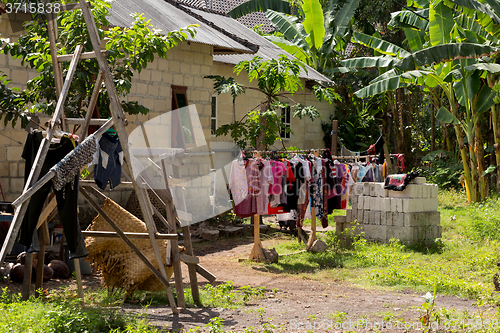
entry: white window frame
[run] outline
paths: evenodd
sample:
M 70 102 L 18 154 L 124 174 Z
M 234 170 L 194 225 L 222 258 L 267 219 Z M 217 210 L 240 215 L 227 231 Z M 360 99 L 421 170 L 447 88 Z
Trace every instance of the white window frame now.
M 212 95 L 211 98 L 211 109 L 210 122 L 211 136 L 214 137 L 216 136 L 215 133 L 218 123 L 218 102 L 217 104 L 218 96 L 216 95 Z M 215 115 L 213 114 L 214 108 L 215 105 Z M 215 124 L 215 128 L 212 127 L 213 123 Z M 215 104 L 214 106 L 214 102 L 215 100 Z
M 291 110 L 290 106 L 285 107 L 287 108 L 280 108 L 281 112 L 281 125 L 283 129 L 289 128 L 291 131 Z M 291 138 L 291 132 L 285 133 L 281 130 L 280 135 L 280 136 L 282 140 L 290 140 Z M 287 119 L 288 117 L 288 121 L 287 123 Z

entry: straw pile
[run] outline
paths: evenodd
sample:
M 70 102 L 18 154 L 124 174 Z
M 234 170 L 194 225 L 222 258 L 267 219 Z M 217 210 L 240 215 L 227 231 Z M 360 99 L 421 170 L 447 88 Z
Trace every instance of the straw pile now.
M 87 237 L 85 243 L 89 254 L 87 259 L 101 271 L 105 285 L 109 288 L 122 288 L 126 290 L 128 294 L 132 294 L 136 290 L 159 291 L 164 289 L 163 285 L 158 279 L 121 238 L 95 237 Z M 109 198 L 106 198 L 102 208 L 106 213 L 120 228 L 124 232 L 139 232 L 143 233 L 147 232 L 146 224 L 131 214 Z M 131 238 L 131 240 L 157 269 L 158 266 L 150 240 L 146 239 Z M 104 219 L 99 214 L 87 229 L 93 231 L 114 231 Z M 162 255 L 162 261 L 164 264 L 166 256 L 167 240 L 156 240 Z M 169 279 L 173 272 L 173 268 L 165 266 Z

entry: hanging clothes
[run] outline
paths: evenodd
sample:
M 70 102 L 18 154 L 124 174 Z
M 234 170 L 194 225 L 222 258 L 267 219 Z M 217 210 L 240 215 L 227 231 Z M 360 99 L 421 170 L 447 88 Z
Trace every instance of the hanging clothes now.
M 233 213 L 242 218 L 251 216 L 257 214 L 257 202 L 254 190 L 259 188 L 258 177 L 255 177 L 255 168 L 257 167 L 256 162 L 252 163 L 249 161 L 234 160 L 232 164 L 229 185 L 233 200 Z
M 106 131 L 98 141 L 98 150 L 94 159 L 96 165 L 94 171 L 94 179 L 99 188 L 105 190 L 109 181 L 110 189 L 112 189 L 121 183 L 121 173 L 123 161 L 123 151 L 117 135 L 110 135 Z
M 88 256 L 79 222 L 77 206 L 78 202 L 78 182 L 79 176 L 75 174 L 73 181 L 69 182 L 62 186 L 60 190 L 54 190 L 55 194 L 58 212 L 63 226 L 63 230 L 69 249 L 69 259 L 73 259 Z M 46 199 L 54 185 L 54 182 L 47 182 L 31 197 L 27 210 L 21 225 L 19 242 L 28 248 L 28 252 L 38 252 L 37 244 L 32 242 L 33 238 L 38 239 L 35 232 L 37 223 L 43 208 Z M 48 171 L 74 149 L 74 142 L 68 137 L 62 137 L 59 143 L 51 143 L 41 170 L 39 179 L 45 175 Z M 28 134 L 22 153 L 22 158 L 26 161 L 25 166 L 25 183 L 26 183 L 41 143 L 43 138 L 41 131 L 37 131 Z

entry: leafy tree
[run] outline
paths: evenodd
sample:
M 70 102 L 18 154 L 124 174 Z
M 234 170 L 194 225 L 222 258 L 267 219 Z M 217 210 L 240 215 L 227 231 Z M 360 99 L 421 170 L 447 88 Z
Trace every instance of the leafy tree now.
M 124 96 L 130 92 L 134 71 L 140 72 L 157 57 L 167 58 L 167 50 L 195 34 L 194 25 L 174 31 L 165 33 L 155 29 L 142 14 L 133 14 L 134 22 L 130 28 L 109 27 L 107 19 L 111 5 L 107 0 L 92 0 L 92 11 L 100 38 L 106 42 L 107 59 L 118 94 Z M 5 115 L 4 122 L 12 121 L 13 126 L 20 117 L 24 126 L 27 122 L 29 112 L 44 112 L 49 115 L 54 112 L 57 102 L 47 25 L 44 14 L 36 14 L 31 21 L 25 24 L 26 32 L 14 43 L 4 43 L 1 53 L 20 59 L 23 65 L 37 71 L 39 75 L 27 83 L 27 90 L 17 92 L 1 86 L 0 93 L 6 95 L 2 101 L 9 107 L 1 109 L 0 116 Z M 85 115 L 87 106 L 94 87 L 95 76 L 100 71 L 96 59 L 80 61 L 74 76 L 65 105 L 65 114 L 69 117 L 81 117 Z M 84 45 L 84 53 L 93 50 L 81 10 L 61 11 L 57 17 L 59 42 L 57 55 L 72 54 L 78 45 Z M 130 114 L 146 114 L 149 110 L 135 101 L 121 101 L 123 109 Z M 107 117 L 109 113 L 109 98 L 103 86 L 97 105 L 102 116 Z M 69 63 L 63 63 L 63 72 L 67 71 Z
M 258 87 L 245 86 L 236 82 L 234 78 L 227 78 L 220 76 L 206 76 L 214 81 L 214 89 L 217 94 L 232 93 L 233 101 L 238 95 L 245 93 L 247 89 L 256 90 L 263 94 L 264 98 L 256 108 L 248 112 L 242 119 L 231 124 L 223 125 L 217 129 L 216 135 L 230 135 L 240 148 L 252 147 L 263 150 L 272 145 L 279 137 L 281 129 L 280 125 L 281 120 L 277 110 L 287 105 L 279 99 L 286 99 L 294 111 L 293 116 L 301 118 L 308 117 L 313 120 L 320 115 L 314 106 L 307 106 L 296 102 L 293 98 L 294 94 L 305 94 L 296 91 L 302 86 L 299 76 L 301 70 L 305 70 L 304 64 L 296 59 L 292 60 L 281 54 L 278 59 L 264 60 L 258 56 L 249 61 L 243 61 L 234 66 L 234 72 L 238 75 L 245 70 L 251 83 L 255 79 Z M 330 88 L 325 88 L 318 85 L 313 88 L 314 93 L 319 100 L 325 100 L 330 103 L 339 96 Z
M 484 159 L 477 147 L 483 143 L 477 142 L 477 125 L 480 114 L 491 107 L 493 94 L 490 88 L 481 84 L 478 73 L 473 73 L 481 63 L 478 59 L 487 55 L 492 56 L 498 52 L 497 48 L 489 46 L 486 38 L 472 32 L 473 22 L 464 20 L 441 1 L 428 3 L 429 17 L 427 28 L 423 25 L 418 29 L 425 29 L 424 41 L 421 34 L 409 35 L 413 40 L 414 53 L 402 52 L 394 53 L 395 46 L 388 43 L 372 43 L 372 47 L 380 50 L 383 56 L 370 59 L 352 59 L 343 63 L 346 66 L 383 64 L 389 70 L 357 93 L 361 97 L 396 89 L 409 84 L 417 84 L 432 88 L 439 86 L 443 91 L 449 102 L 450 111 L 442 106 L 437 116 L 442 122 L 453 122 L 458 141 L 464 169 L 466 189 L 469 201 L 474 202 L 485 196 L 484 179 L 480 179 L 483 170 L 477 162 Z M 413 14 L 404 15 L 406 27 L 410 26 L 408 18 L 413 17 L 413 27 L 418 27 L 420 23 Z M 468 152 L 464 140 L 464 135 L 467 140 Z

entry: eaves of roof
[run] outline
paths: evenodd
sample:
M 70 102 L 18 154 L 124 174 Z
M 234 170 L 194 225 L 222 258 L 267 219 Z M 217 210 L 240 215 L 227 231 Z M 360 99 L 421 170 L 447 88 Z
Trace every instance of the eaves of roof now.
M 249 53 L 253 54 L 259 47 L 242 39 L 238 39 L 237 36 L 229 36 L 213 23 L 205 20 L 201 17 L 181 8 L 177 5 L 168 1 L 160 0 L 115 0 L 112 4 L 112 8 L 108 20 L 112 26 L 126 27 L 130 27 L 133 22 L 132 13 L 143 13 L 146 18 L 158 29 L 167 32 L 187 27 L 189 25 L 196 24 L 200 26 L 195 28 L 196 34 L 192 41 L 214 46 L 214 54 L 242 54 Z
M 214 54 L 213 61 L 230 64 L 236 64 L 244 60 L 250 60 L 256 56 L 261 56 L 264 60 L 273 59 L 277 59 L 281 55 L 285 55 L 290 58 L 294 58 L 294 56 L 288 53 L 279 47 L 232 18 L 225 14 L 219 13 L 212 10 L 193 8 L 189 8 L 190 11 L 210 22 L 216 22 L 218 27 L 224 31 L 231 31 L 231 35 L 236 35 L 240 38 L 246 40 L 251 43 L 258 45 L 259 49 L 255 54 Z M 329 83 L 332 83 L 332 81 L 311 67 L 306 65 L 306 71 L 302 70 L 300 74 L 301 78 Z M 177 4 L 179 6 L 187 8 L 189 6 Z

